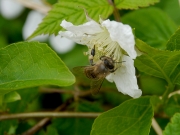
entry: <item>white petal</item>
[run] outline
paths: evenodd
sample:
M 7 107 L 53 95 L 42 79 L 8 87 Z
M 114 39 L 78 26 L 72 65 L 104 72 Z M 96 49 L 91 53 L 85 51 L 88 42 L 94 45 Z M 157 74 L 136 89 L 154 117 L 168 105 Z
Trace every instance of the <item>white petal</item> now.
M 28 15 L 25 23 L 23 27 L 22 33 L 23 35 L 24 40 L 25 40 L 35 31 L 38 26 L 38 25 L 42 20 L 44 16 L 45 15 L 43 15 L 36 11 L 31 11 Z M 38 36 L 32 39 L 33 40 L 35 40 L 42 41 L 42 42 L 47 40 L 48 36 L 49 35 L 42 35 Z
M 135 44 L 134 35 L 133 35 L 131 27 L 129 25 L 125 25 L 119 22 L 107 20 L 106 20 L 102 22 L 102 26 L 106 27 L 106 28 L 110 34 L 111 39 L 114 41 L 118 42 L 120 44 L 121 48 L 123 48 L 128 54 L 131 58 L 135 59 L 137 55 L 135 49 Z
M 24 9 L 24 7 L 20 4 L 14 0 L 1 0 L 0 3 L 0 9 L 1 13 L 5 18 L 9 19 L 13 19 L 19 16 L 22 12 Z
M 65 53 L 71 50 L 75 45 L 75 43 L 73 41 L 63 37 L 62 39 L 60 36 L 53 36 L 55 35 L 49 37 L 51 38 L 49 40 L 52 46 L 55 50 L 56 51 L 59 53 Z
M 69 31 L 60 31 L 59 34 L 60 35 L 70 39 L 77 43 L 82 44 L 90 45 L 89 41 L 91 40 L 90 37 L 91 39 L 91 34 L 94 34 L 99 33 L 103 31 L 100 25 L 94 21 L 92 20 L 82 25 L 76 26 L 75 26 L 71 23 L 64 20 L 63 20 L 61 24 L 60 25 L 67 30 Z
M 138 88 L 137 81 L 135 74 L 134 61 L 129 57 L 124 55 L 122 59 L 124 61 L 125 61 L 122 66 L 115 71 L 115 72 L 110 74 L 106 79 L 110 80 L 112 83 L 112 79 L 114 81 L 118 89 L 118 91 L 122 92 L 123 94 L 127 94 L 132 97 L 135 98 L 137 98 L 141 96 L 142 95 L 142 91 Z
M 101 27 L 98 23 L 93 20 L 90 21 L 81 25 L 76 26 L 71 23 L 66 21 L 67 20 L 63 20 L 61 24 L 60 25 L 67 30 L 70 31 L 78 36 L 86 34 L 93 34 L 98 33 L 103 31 Z

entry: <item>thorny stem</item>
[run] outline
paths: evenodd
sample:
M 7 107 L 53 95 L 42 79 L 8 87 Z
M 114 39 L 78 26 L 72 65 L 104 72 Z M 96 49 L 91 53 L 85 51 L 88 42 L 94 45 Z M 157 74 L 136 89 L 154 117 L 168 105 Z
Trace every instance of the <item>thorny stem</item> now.
M 15 119 L 30 118 L 35 118 L 48 117 L 52 118 L 54 117 L 59 118 L 57 117 L 70 118 L 74 117 L 87 118 L 95 118 L 101 114 L 102 113 L 88 112 L 33 112 L 29 113 L 24 113 L 10 114 L 6 114 L 0 115 L 0 121 L 2 120 Z
M 119 11 L 118 10 L 114 4 L 115 3 L 111 0 L 108 0 L 109 4 L 113 6 L 114 9 L 113 14 L 116 21 L 121 22 L 120 17 Z

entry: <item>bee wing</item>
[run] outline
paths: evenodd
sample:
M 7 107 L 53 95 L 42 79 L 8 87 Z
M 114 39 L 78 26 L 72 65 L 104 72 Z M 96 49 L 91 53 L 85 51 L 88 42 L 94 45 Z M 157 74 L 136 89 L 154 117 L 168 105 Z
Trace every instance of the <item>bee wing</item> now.
M 103 82 L 105 78 L 105 76 L 97 79 L 92 79 L 91 82 L 91 87 L 92 95 L 95 95 L 99 92 Z
M 79 67 L 74 67 L 72 72 L 75 74 L 80 74 L 78 73 L 83 74 L 84 74 L 84 70 L 86 66 L 77 66 Z
M 87 78 L 84 71 L 86 67 L 87 66 L 81 66 L 77 67 L 74 67 L 72 71 L 78 81 L 81 81 L 86 79 Z

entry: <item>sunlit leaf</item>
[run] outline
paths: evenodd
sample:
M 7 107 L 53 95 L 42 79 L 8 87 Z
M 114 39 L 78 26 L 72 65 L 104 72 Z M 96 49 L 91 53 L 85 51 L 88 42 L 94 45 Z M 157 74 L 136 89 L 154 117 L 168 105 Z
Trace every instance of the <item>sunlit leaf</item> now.
M 180 121 L 180 113 L 175 114 L 172 118 L 170 123 L 168 123 L 168 124 L 163 132 L 163 135 L 179 135 L 180 133 L 180 127 L 179 129 Z
M 90 0 L 92 1 L 78 0 L 74 1 L 70 0 L 62 0 L 55 4 L 54 4 L 53 8 L 43 20 L 43 21 L 38 27 L 36 30 L 29 38 L 32 38 L 38 35 L 45 34 L 53 34 L 57 35 L 60 30 L 62 30 L 62 27 L 60 27 L 60 24 L 64 19 L 75 24 L 81 24 L 86 21 L 86 18 L 84 10 L 85 8 L 89 16 L 93 19 L 97 21 L 99 21 L 99 15 L 103 18 L 107 18 L 113 11 L 113 7 L 109 4 L 108 4 L 107 0 Z
M 140 7 L 146 7 L 154 4 L 160 1 L 158 0 L 115 0 L 115 4 L 118 9 L 138 9 Z
M 176 50 L 180 50 L 180 28 L 177 29 L 177 30 L 171 37 L 168 41 L 167 46 L 167 50 L 173 51 Z
M 27 111 L 28 108 L 32 103 L 33 102 L 37 100 L 38 97 L 39 99 L 39 93 L 40 95 L 38 87 L 34 88 L 30 88 L 18 90 L 16 90 L 20 96 L 21 98 L 22 99 L 15 102 L 7 103 L 7 108 L 9 109 L 9 113 L 19 113 Z
M 5 94 L 13 90 L 19 89 L 36 86 L 43 85 L 49 85 L 66 86 L 70 85 L 74 83 L 75 79 L 73 75 L 61 60 L 46 44 L 35 42 L 19 42 L 21 43 L 17 43 L 7 46 L 7 47 L 0 50 L 0 63 L 1 61 L 0 68 L 0 94 Z
M 114 108 L 104 113 L 97 118 L 94 122 L 93 127 L 92 125 L 91 135 L 131 135 L 140 135 L 140 134 L 144 135 L 148 135 L 150 130 L 151 124 L 151 120 L 153 116 L 153 111 L 152 106 L 150 102 L 150 98 L 148 97 L 141 97 L 143 98 L 135 99 L 134 99 L 126 101 L 117 107 Z
M 135 28 L 135 33 L 136 37 L 142 40 L 148 44 L 156 48 L 164 49 L 166 48 L 166 44 L 169 39 L 174 32 L 176 31 L 177 27 L 170 17 L 161 10 L 157 8 L 150 8 L 146 9 L 142 9 L 132 12 L 129 13 L 122 17 L 122 22 L 131 25 L 132 28 Z
M 16 91 L 12 91 L 12 92 L 5 94 L 3 101 L 4 99 L 4 102 L 13 102 L 21 99 L 21 97 Z
M 174 52 L 168 51 L 158 50 L 153 48 L 149 46 L 145 43 L 139 40 L 136 40 L 136 45 L 140 51 L 144 52 L 144 54 L 139 57 L 135 60 L 135 65 L 138 69 L 139 70 L 147 74 L 164 79 L 167 81 L 170 81 L 177 84 L 180 84 L 180 69 L 179 65 L 180 61 L 180 51 L 172 51 Z

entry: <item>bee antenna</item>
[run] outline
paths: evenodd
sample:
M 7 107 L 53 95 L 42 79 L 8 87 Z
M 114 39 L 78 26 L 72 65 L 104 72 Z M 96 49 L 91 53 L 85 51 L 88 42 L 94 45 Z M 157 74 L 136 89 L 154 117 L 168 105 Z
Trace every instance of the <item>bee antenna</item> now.
M 122 61 L 120 62 L 113 62 L 116 63 L 122 63 L 127 61 Z

